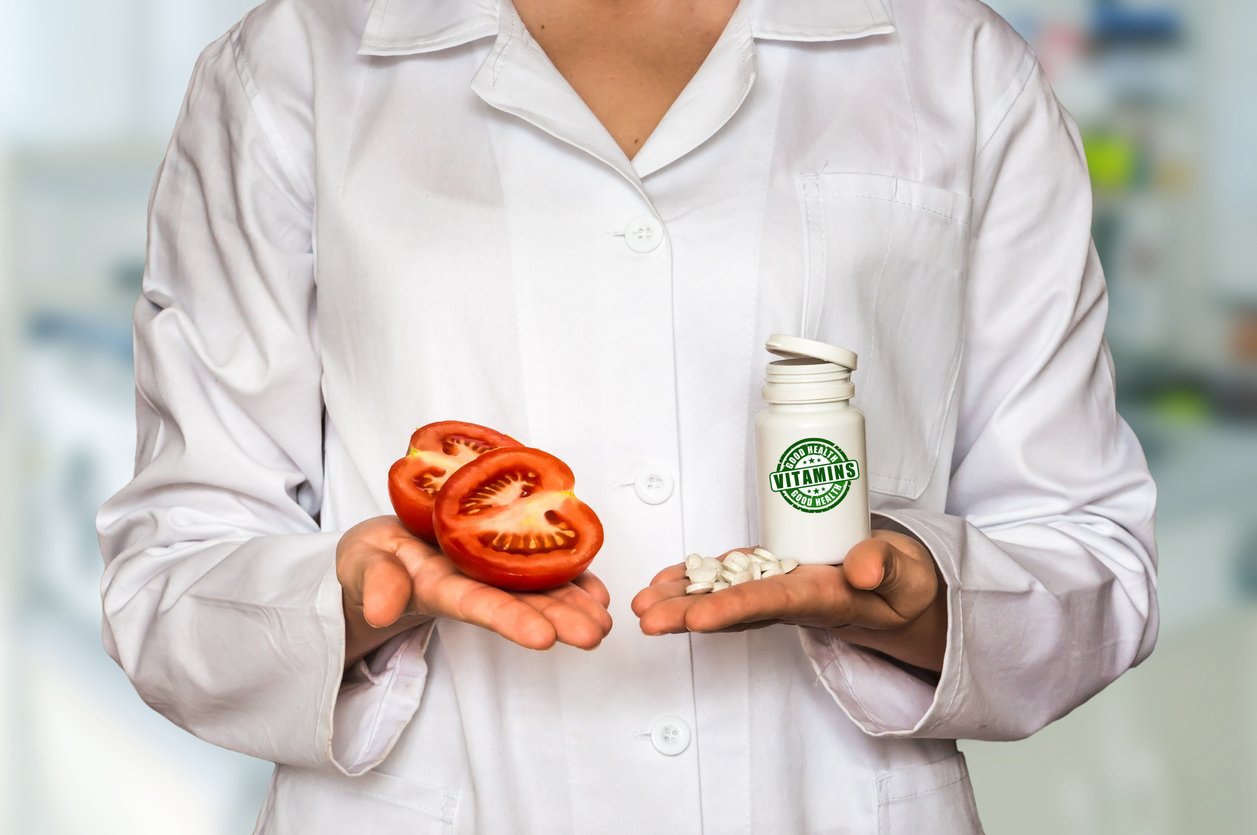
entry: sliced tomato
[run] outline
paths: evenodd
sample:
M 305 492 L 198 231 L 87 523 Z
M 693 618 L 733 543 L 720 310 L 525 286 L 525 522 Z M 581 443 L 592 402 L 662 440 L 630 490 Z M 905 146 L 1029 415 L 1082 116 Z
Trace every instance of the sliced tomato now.
M 562 460 L 541 450 L 519 447 L 500 449 L 486 453 L 452 474 L 437 497 L 434 517 L 437 537 L 443 551 L 467 576 L 501 588 L 522 591 L 545 590 L 575 579 L 590 563 L 603 544 L 603 526 L 594 511 L 573 494 L 574 474 Z
M 394 463 L 390 469 L 388 479 L 390 500 L 401 522 L 411 533 L 433 545 L 437 544 L 433 522 L 433 511 L 437 493 L 453 473 L 486 452 L 503 447 L 517 447 L 522 446 L 511 437 L 485 426 L 460 421 L 443 421 L 422 426 L 412 434 L 407 455 Z

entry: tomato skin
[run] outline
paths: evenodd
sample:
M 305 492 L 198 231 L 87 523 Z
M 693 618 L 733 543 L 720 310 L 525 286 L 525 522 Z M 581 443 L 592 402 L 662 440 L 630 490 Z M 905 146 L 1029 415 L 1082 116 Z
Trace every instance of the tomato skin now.
M 408 455 L 396 461 L 389 470 L 388 485 L 390 500 L 396 514 L 403 525 L 409 532 L 430 544 L 437 544 L 433 522 L 433 509 L 435 496 L 427 493 L 417 483 L 426 468 L 418 459 Z
M 440 421 L 425 425 L 415 430 L 410 439 L 410 449 L 439 449 L 442 443 L 449 438 L 466 438 L 480 442 L 491 448 L 512 447 L 524 446 L 520 442 L 502 432 L 483 425 L 461 421 Z
M 400 521 L 415 536 L 433 545 L 438 545 L 432 516 L 436 497 L 442 484 L 461 466 L 486 450 L 522 446 L 515 439 L 488 427 L 462 421 L 442 421 L 422 426 L 412 434 L 407 455 L 395 462 L 389 470 L 388 485 L 390 500 Z
M 479 581 L 512 591 L 541 591 L 572 581 L 588 567 L 603 544 L 604 530 L 595 512 L 572 493 L 575 479 L 571 469 L 557 457 L 537 449 L 518 447 L 489 451 L 452 475 L 437 496 L 434 517 L 436 534 L 441 549 L 462 572 Z M 476 497 L 506 481 L 504 503 L 481 502 L 470 513 L 467 506 L 477 504 Z M 492 547 L 501 537 L 518 544 Z

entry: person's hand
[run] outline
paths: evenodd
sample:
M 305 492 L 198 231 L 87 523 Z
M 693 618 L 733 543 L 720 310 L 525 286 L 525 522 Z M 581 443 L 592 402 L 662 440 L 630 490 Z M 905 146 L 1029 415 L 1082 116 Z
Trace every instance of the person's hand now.
M 444 554 L 411 535 L 393 515 L 367 519 L 346 531 L 338 542 L 336 557 L 337 577 L 341 585 L 346 627 L 346 665 L 354 662 L 392 637 L 438 616 L 479 625 L 527 648 L 544 650 L 559 642 L 585 649 L 594 649 L 610 631 L 609 595 L 603 583 L 589 571 L 561 587 L 544 592 L 508 592 L 479 582 L 462 574 Z
M 945 585 L 927 548 L 911 536 L 881 529 L 849 550 L 842 565 L 801 565 L 788 574 L 752 581 L 708 594 L 686 595 L 685 564 L 672 565 L 659 573 L 632 601 L 632 611 L 639 617 L 641 630 L 648 635 L 687 632 L 737 631 L 780 623 L 836 629 L 842 638 L 886 653 L 911 665 L 937 672 L 941 669 L 947 630 Z

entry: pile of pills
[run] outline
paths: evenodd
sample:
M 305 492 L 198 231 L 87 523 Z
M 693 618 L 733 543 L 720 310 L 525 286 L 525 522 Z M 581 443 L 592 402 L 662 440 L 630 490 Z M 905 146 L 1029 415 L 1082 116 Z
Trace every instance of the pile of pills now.
M 752 552 L 732 551 L 723 559 L 692 554 L 685 559 L 686 576 L 690 582 L 686 589 L 686 594 L 701 594 L 726 589 L 734 585 L 754 580 L 787 574 L 795 569 L 799 563 L 793 559 L 780 560 L 775 555 L 763 548 L 755 548 Z

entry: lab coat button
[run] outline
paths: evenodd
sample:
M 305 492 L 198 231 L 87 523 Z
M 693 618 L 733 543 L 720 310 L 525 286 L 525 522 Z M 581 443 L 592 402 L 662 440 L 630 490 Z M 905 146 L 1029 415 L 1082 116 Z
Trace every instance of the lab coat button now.
M 692 733 L 687 723 L 681 718 L 674 716 L 668 716 L 662 718 L 655 723 L 651 731 L 651 741 L 657 751 L 665 756 L 677 756 L 683 752 L 689 747 L 692 737 Z
M 633 251 L 639 253 L 647 253 L 656 249 L 661 243 L 663 236 L 662 228 L 658 220 L 651 216 L 645 216 L 630 223 L 625 232 L 625 240 L 628 247 Z
M 649 469 L 639 475 L 634 485 L 638 498 L 646 504 L 657 505 L 666 502 L 672 495 L 674 488 L 674 479 L 667 471 L 660 469 Z

